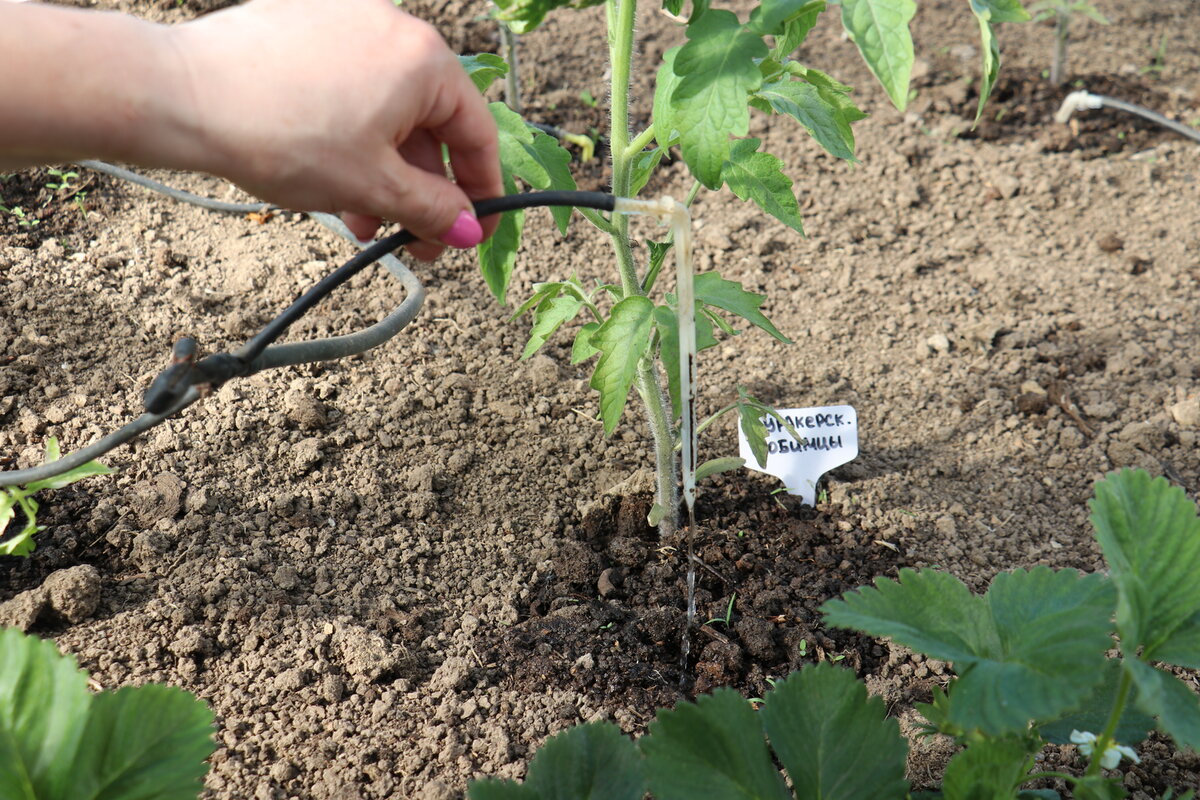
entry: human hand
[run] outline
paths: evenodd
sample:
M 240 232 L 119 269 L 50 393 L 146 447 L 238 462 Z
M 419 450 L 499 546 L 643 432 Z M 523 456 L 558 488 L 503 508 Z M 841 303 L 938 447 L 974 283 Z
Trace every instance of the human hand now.
M 199 136 L 195 167 L 227 177 L 262 199 L 290 208 L 344 213 L 345 222 L 360 239 L 373 236 L 382 219 L 397 221 L 421 239 L 408 247 L 418 259 L 435 259 L 445 244 L 468 248 L 492 233 L 497 220 L 474 221 L 470 201 L 502 195 L 496 127 L 484 101 L 444 41 L 431 26 L 395 8 L 389 0 L 257 0 L 170 29 L 171 44 L 183 63 L 189 90 L 183 101 Z M 447 148 L 455 181 L 447 180 L 441 146 Z

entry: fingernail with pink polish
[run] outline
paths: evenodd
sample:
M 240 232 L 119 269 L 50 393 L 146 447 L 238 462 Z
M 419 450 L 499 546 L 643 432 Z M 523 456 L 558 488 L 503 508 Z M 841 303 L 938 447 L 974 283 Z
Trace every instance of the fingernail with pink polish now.
M 440 239 L 443 243 L 452 247 L 463 249 L 473 247 L 481 242 L 483 238 L 482 229 L 477 219 L 470 212 L 462 210 L 451 227 Z

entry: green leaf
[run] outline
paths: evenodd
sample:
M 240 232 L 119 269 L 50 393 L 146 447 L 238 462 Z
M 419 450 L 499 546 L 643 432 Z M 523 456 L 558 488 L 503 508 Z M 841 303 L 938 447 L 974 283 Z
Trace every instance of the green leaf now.
M 790 55 L 802 44 L 815 25 L 820 14 L 825 10 L 826 4 L 809 2 L 799 14 L 785 22 L 782 32 L 776 35 L 775 42 L 771 52 L 771 56 L 778 59 Z
M 1128 796 L 1120 782 L 1099 774 L 1095 775 L 1084 775 L 1072 784 L 1072 797 L 1076 800 L 1122 800 Z
M 585 8 L 601 4 L 604 0 L 496 0 L 496 5 L 500 10 L 496 18 L 506 23 L 516 33 L 520 34 L 528 32 L 541 24 L 546 14 L 553 10 L 561 8 Z
M 1192 669 L 1200 669 L 1200 613 L 1199 611 L 1172 632 L 1171 636 L 1153 651 L 1154 660 Z
M 600 351 L 591 345 L 591 337 L 600 326 L 599 322 L 594 321 L 585 324 L 579 329 L 574 340 L 571 355 L 571 364 L 578 364 L 590 358 Z
M 817 86 L 802 81 L 786 80 L 764 85 L 754 96 L 766 101 L 774 112 L 787 115 L 795 119 L 832 155 L 853 162 L 857 161 L 854 154 L 855 141 L 853 132 L 841 108 L 828 100 Z
M 673 710 L 660 709 L 639 745 L 645 757 L 650 790 L 657 800 L 785 800 L 790 796 L 778 771 L 772 766 L 758 717 L 744 698 L 732 690 L 723 687 L 711 695 L 698 698 L 696 703 L 682 702 Z
M 667 151 L 662 146 L 643 151 L 634 158 L 632 167 L 630 191 L 630 196 L 636 196 L 645 186 L 653 172 Z
M 681 48 L 674 60 L 674 72 L 681 78 L 670 98 L 672 124 L 679 131 L 682 156 L 693 174 L 709 189 L 719 188 L 722 182 L 721 171 L 729 152 L 729 137 L 745 137 L 749 127 L 748 94 L 758 88 L 763 78 L 755 60 L 766 57 L 768 50 L 761 37 L 744 29 L 733 12 L 713 8 L 687 26 L 688 43 Z
M 651 240 L 645 240 L 645 244 L 650 252 L 649 265 L 642 283 L 643 291 L 648 293 L 655 283 L 667 255 L 673 246 L 673 239 L 663 242 L 659 242 Z
M 745 466 L 745 459 L 737 457 L 723 457 L 709 460 L 698 466 L 695 471 L 695 480 L 699 481 L 707 477 L 724 472 L 732 471 L 740 469 Z
M 489 53 L 478 53 L 480 54 L 462 55 L 458 56 L 460 63 L 480 92 L 485 92 L 495 80 L 502 78 L 507 74 L 508 66 L 504 59 L 497 55 Z
M 764 211 L 803 235 L 803 230 L 798 203 L 792 189 L 792 181 L 782 171 L 783 162 L 771 154 L 756 152 L 761 140 L 750 138 L 737 141 L 732 145 L 729 159 L 723 167 L 722 174 L 731 191 L 742 200 L 751 200 Z
M 679 343 L 678 317 L 675 308 L 663 305 L 655 307 L 654 314 L 655 323 L 660 335 L 659 355 L 663 363 L 668 381 L 668 387 L 672 408 L 672 419 L 678 419 L 681 413 Z M 708 319 L 699 315 L 695 317 L 696 342 L 697 352 L 714 346 L 718 343 L 714 336 L 712 326 Z
M 542 133 L 535 133 L 533 140 L 533 148 L 535 155 L 549 178 L 547 185 L 534 187 L 540 189 L 547 189 L 559 191 L 573 191 L 578 188 L 569 168 L 571 158 L 570 153 L 564 149 L 556 138 Z M 561 233 L 566 233 L 573 210 L 571 206 L 554 206 L 549 209 Z
M 2 535 L 8 524 L 15 516 L 15 510 L 17 502 L 17 498 L 7 490 L 0 488 L 0 533 Z
M 49 798 L 56 783 L 71 772 L 92 699 L 86 688 L 87 675 L 77 668 L 74 659 L 60 655 L 52 642 L 25 635 L 14 628 L 0 630 L 0 796 L 7 798 Z
M 546 297 L 534 310 L 534 320 L 530 335 L 521 357 L 524 360 L 536 353 L 562 324 L 574 318 L 583 306 L 583 302 L 579 298 L 568 295 Z
M 562 293 L 564 284 L 561 282 L 534 283 L 534 293 L 512 313 L 507 321 L 512 322 L 535 308 L 546 299 L 558 296 Z
M 981 88 L 976 117 L 977 123 L 994 86 L 1000 65 L 1000 52 L 993 25 L 995 23 L 1028 21 L 1030 17 L 1018 0 L 970 0 L 970 6 L 978 21 L 981 36 L 982 68 Z
M 92 708 L 78 755 L 72 765 L 73 789 L 66 797 L 96 800 L 194 800 L 202 789 L 203 778 L 209 768 L 205 761 L 213 752 L 213 715 L 205 703 L 179 688 L 149 684 L 99 694 L 93 698 Z
M 1122 666 L 1131 676 L 1138 691 L 1136 706 L 1144 712 L 1158 718 L 1160 728 L 1172 738 L 1180 748 L 1200 749 L 1200 699 L 1187 685 L 1171 674 L 1151 666 L 1136 658 L 1122 658 Z
M 791 343 L 791 340 L 778 331 L 775 327 L 759 309 L 765 300 L 761 296 L 744 290 L 740 282 L 725 280 L 716 271 L 696 275 L 694 281 L 696 299 L 710 306 L 716 307 L 741 317 L 784 343 Z
M 1028 772 L 1026 765 L 1028 755 L 1025 743 L 1019 737 L 998 737 L 978 740 L 955 755 L 947 765 L 943 779 L 942 789 L 945 800 L 1003 800 L 1014 797 L 1016 788 Z
M 525 217 L 524 211 L 518 210 L 502 214 L 495 233 L 477 246 L 477 255 L 484 279 L 492 293 L 502 305 L 506 304 L 507 289 L 515 263 L 516 254 L 520 247 L 521 237 Z M 504 179 L 505 193 L 510 194 L 516 193 L 517 189 L 511 178 L 506 175 Z
M 787 22 L 801 17 L 814 19 L 826 6 L 825 0 L 764 0 L 761 4 L 753 9 L 746 27 L 749 31 L 762 35 L 779 35 L 784 33 Z
M 551 178 L 542 162 L 541 156 L 534 147 L 534 135 L 521 116 L 501 102 L 493 102 L 488 106 L 497 125 L 500 157 L 502 169 L 506 175 L 515 175 L 535 189 L 545 188 L 550 184 Z
M 474 781 L 468 787 L 468 800 L 540 800 L 538 793 L 529 787 L 510 780 L 502 780 L 489 778 L 479 781 Z
M 1112 473 L 1095 485 L 1095 497 L 1090 503 L 1092 523 L 1118 593 L 1116 620 L 1124 654 L 1133 655 L 1141 647 L 1146 661 L 1159 660 L 1158 650 L 1167 646 L 1180 628 L 1187 641 L 1194 641 L 1194 629 L 1185 626 L 1200 610 L 1200 538 L 1200 523 L 1195 506 L 1180 489 L 1169 484 L 1164 478 L 1153 479 L 1143 470 L 1124 470 Z
M 91 476 L 112 474 L 114 470 L 95 460 L 86 463 L 58 475 L 28 484 L 25 490 L 32 492 L 48 489 L 58 489 Z
M 855 43 L 868 66 L 880 82 L 894 105 L 903 111 L 907 103 L 909 82 L 914 55 L 909 23 L 915 13 L 916 5 L 913 0 L 842 0 L 842 19 L 844 28 Z
M 1030 15 L 1022 6 L 1019 0 L 969 0 L 973 11 L 979 17 L 987 16 L 994 23 L 1010 22 L 1023 22 L 1031 19 Z
M 641 358 L 646 352 L 652 327 L 653 303 L 645 297 L 634 295 L 615 303 L 609 318 L 590 335 L 589 344 L 599 350 L 601 354 L 590 382 L 591 387 L 600 392 L 600 409 L 606 435 L 611 435 L 620 419 Z
M 1030 720 L 1050 718 L 1076 707 L 1090 695 L 1104 665 L 1104 652 L 1111 643 L 1109 620 L 1114 600 L 1112 585 L 1101 575 L 1082 576 L 1073 570 L 1053 571 L 1043 566 L 1030 571 L 1019 570 L 998 574 L 984 598 L 973 596 L 961 582 L 946 573 L 902 569 L 899 582 L 884 579 L 823 606 L 827 624 L 858 629 L 875 636 L 885 636 L 936 658 L 953 662 L 959 677 L 950 691 L 950 721 L 966 730 L 978 729 L 992 735 L 1025 730 Z
M 675 61 L 681 47 L 675 47 L 666 51 L 662 58 L 662 63 L 657 71 L 652 113 L 655 139 L 661 149 L 665 149 L 678 142 L 678 128 L 675 118 L 675 109 L 672 102 L 673 95 L 681 80 L 675 71 Z
M 1105 663 L 1101 682 L 1095 687 L 1090 697 L 1083 702 L 1079 709 L 1057 719 L 1039 726 L 1037 732 L 1045 740 L 1054 744 L 1069 744 L 1072 730 L 1097 732 L 1104 731 L 1112 711 L 1122 672 L 1121 662 L 1117 659 L 1108 659 Z M 1116 741 L 1121 744 L 1132 745 L 1143 740 L 1155 726 L 1154 718 L 1143 713 L 1130 703 L 1126 705 L 1115 734 Z
M 755 401 L 749 403 L 745 397 L 738 400 L 737 407 L 740 427 L 758 464 L 765 466 L 768 460 L 767 431 L 763 418 L 761 406 Z
M 908 789 L 905 773 L 907 744 L 895 719 L 888 719 L 884 703 L 879 697 L 868 697 L 866 687 L 848 671 L 823 662 L 792 674 L 765 695 L 761 716 L 771 744 L 795 786 L 797 800 L 903 800 Z
M 641 800 L 646 791 L 641 756 L 633 742 L 611 723 L 599 722 L 577 726 L 550 738 L 538 751 L 530 764 L 527 785 L 533 788 L 542 800 Z

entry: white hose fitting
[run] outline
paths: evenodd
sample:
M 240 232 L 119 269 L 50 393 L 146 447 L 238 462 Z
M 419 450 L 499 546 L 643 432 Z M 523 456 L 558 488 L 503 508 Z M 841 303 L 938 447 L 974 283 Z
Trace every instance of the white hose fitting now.
M 1060 124 L 1064 124 L 1068 122 L 1075 111 L 1082 109 L 1095 110 L 1103 107 L 1103 99 L 1099 96 L 1090 94 L 1085 89 L 1068 94 L 1055 116 L 1055 121 Z

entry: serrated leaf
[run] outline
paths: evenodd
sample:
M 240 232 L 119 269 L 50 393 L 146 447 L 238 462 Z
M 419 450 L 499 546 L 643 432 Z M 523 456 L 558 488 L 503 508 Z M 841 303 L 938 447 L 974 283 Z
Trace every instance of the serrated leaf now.
M 1131 676 L 1138 690 L 1137 701 L 1138 708 L 1158 719 L 1160 729 L 1169 735 L 1180 748 L 1200 749 L 1200 698 L 1186 685 L 1173 675 L 1151 666 L 1136 658 L 1122 658 L 1122 666 Z
M 1000 800 L 1013 797 L 1016 788 L 1028 772 L 1025 766 L 1028 756 L 1024 742 L 1017 737 L 996 737 L 977 740 L 965 749 L 956 754 L 947 765 L 943 779 L 942 789 L 945 800 Z
M 568 294 L 545 298 L 534 310 L 534 320 L 527 343 L 520 359 L 524 360 L 536 353 L 562 324 L 574 318 L 583 306 L 582 300 Z
M 534 188 L 561 191 L 573 191 L 578 188 L 569 168 L 571 157 L 568 151 L 564 149 L 556 138 L 537 132 L 533 138 L 533 147 L 536 157 L 550 179 L 545 186 L 538 186 Z M 552 206 L 549 210 L 562 234 L 566 233 L 573 210 L 572 206 Z
M 745 699 L 732 690 L 723 687 L 711 695 L 699 697 L 695 703 L 682 702 L 672 710 L 659 709 L 648 733 L 637 742 L 645 757 L 650 790 L 657 800 L 786 800 L 789 796 L 781 776 L 772 765 L 758 718 Z
M 664 53 L 661 64 L 656 74 L 656 78 L 652 112 L 655 139 L 660 149 L 666 149 L 678 141 L 678 127 L 675 120 L 675 111 L 672 101 L 672 97 L 681 80 L 675 71 L 675 60 L 681 48 L 675 46 Z
M 950 693 L 950 721 L 966 730 L 977 729 L 992 735 L 1024 730 L 1031 720 L 1057 715 L 1078 706 L 1098 683 L 1110 637 L 1109 619 L 1114 598 L 1111 584 L 1102 576 L 1038 567 L 1031 571 L 1017 570 L 998 575 L 984 597 L 972 596 L 962 583 L 944 572 L 902 570 L 899 582 L 885 579 L 822 606 L 828 624 L 858 629 L 875 636 L 889 636 L 898 642 L 939 659 L 952 661 L 959 676 Z
M 679 132 L 682 156 L 695 177 L 710 189 L 719 188 L 722 182 L 721 171 L 729 152 L 729 137 L 745 137 L 749 127 L 748 94 L 758 88 L 762 79 L 756 60 L 767 56 L 768 50 L 761 37 L 744 29 L 733 12 L 714 8 L 687 26 L 688 43 L 681 48 L 674 60 L 674 72 L 680 79 L 670 98 L 672 123 Z
M 494 81 L 505 76 L 508 70 L 508 65 L 500 56 L 490 53 L 478 53 L 480 54 L 458 55 L 460 63 L 477 88 L 481 93 L 486 91 Z
M 864 60 L 884 88 L 892 102 L 901 111 L 907 104 L 909 82 L 914 55 L 909 23 L 915 13 L 916 5 L 912 0 L 842 0 L 842 18 L 843 26 L 857 46 Z
M 591 387 L 600 392 L 600 409 L 606 435 L 611 435 L 620 419 L 641 358 L 648 348 L 654 308 L 653 303 L 645 297 L 634 295 L 621 300 L 613 306 L 610 317 L 591 334 L 589 344 L 601 353 L 590 382 Z
M 0 542 L 0 555 L 25 556 L 33 552 L 35 547 L 33 536 L 43 528 L 37 525 L 34 520 L 28 520 L 26 524 L 18 533 L 6 540 Z
M 746 439 L 757 462 L 761 466 L 766 466 L 768 459 L 767 430 L 762 417 L 761 409 L 757 403 L 753 404 L 739 401 L 737 405 L 740 426 L 743 434 Z
M 641 756 L 633 742 L 611 723 L 597 722 L 574 727 L 549 739 L 539 750 L 530 764 L 526 784 L 534 789 L 542 800 L 641 800 L 646 791 Z
M 854 153 L 855 139 L 849 123 L 845 119 L 841 109 L 829 101 L 814 84 L 794 80 L 772 82 L 760 88 L 755 97 L 764 100 L 775 113 L 785 114 L 795 119 L 832 155 L 853 162 L 857 161 Z
M 1164 478 L 1153 479 L 1143 470 L 1124 470 L 1110 474 L 1096 485 L 1094 499 L 1090 501 L 1091 520 L 1118 593 L 1116 620 L 1124 654 L 1131 655 L 1141 648 L 1147 661 L 1159 660 L 1158 650 L 1166 646 L 1175 632 L 1200 611 L 1200 583 L 1195 579 L 1200 572 L 1200 521 L 1195 506 L 1178 487 L 1171 486 Z
M 679 419 L 681 411 L 680 406 L 681 400 L 678 317 L 674 309 L 667 306 L 657 306 L 654 311 L 655 324 L 660 336 L 659 356 L 663 363 L 668 381 L 668 387 L 672 410 L 672 419 Z M 697 352 L 714 346 L 718 343 L 714 337 L 712 325 L 707 318 L 697 314 L 695 319 L 696 341 Z
M 71 658 L 60 655 L 52 642 L 25 635 L 15 628 L 0 629 L 0 796 L 16 799 L 52 798 L 55 783 L 72 764 L 84 732 L 84 726 L 92 698 L 86 689 L 87 677 Z
M 95 800 L 194 800 L 200 791 L 208 766 L 205 762 L 215 748 L 213 740 L 213 715 L 205 703 L 179 688 L 149 684 L 95 695 L 79 751 L 72 765 L 72 789 L 65 797 Z
M 1078 709 L 1059 718 L 1039 725 L 1037 731 L 1042 738 L 1053 744 L 1070 744 L 1070 735 L 1073 730 L 1099 732 L 1104 730 L 1113 709 L 1113 703 L 1118 691 L 1122 668 L 1119 659 L 1108 659 L 1104 665 L 1102 678 L 1091 694 Z M 1126 703 L 1114 737 L 1119 744 L 1132 745 L 1142 741 L 1155 726 L 1155 720 L 1150 716 L 1138 710 L 1134 703 Z
M 694 281 L 696 299 L 710 306 L 716 307 L 741 317 L 784 343 L 791 343 L 791 340 L 778 331 L 765 315 L 758 310 L 765 300 L 762 296 L 744 290 L 741 283 L 724 279 L 716 271 L 696 275 Z
M 561 282 L 534 283 L 534 293 L 512 313 L 507 321 L 512 322 L 531 310 L 547 299 L 560 295 L 565 285 Z
M 511 780 L 502 780 L 490 778 L 473 782 L 469 785 L 467 795 L 470 800 L 540 800 L 538 793 L 530 788 Z
M 803 235 L 803 230 L 799 206 L 792 190 L 792 181 L 782 172 L 783 162 L 774 156 L 756 151 L 760 143 L 758 139 L 751 138 L 737 141 L 731 147 L 729 160 L 725 163 L 722 174 L 731 191 L 742 200 L 751 200 L 764 211 Z
M 578 331 L 573 343 L 571 357 L 571 364 L 578 364 L 597 354 L 599 350 L 591 345 L 591 337 L 600 326 L 599 322 L 594 321 L 584 324 Z
M 525 215 L 523 210 L 509 211 L 502 215 L 494 234 L 477 246 L 477 254 L 482 274 L 491 292 L 502 305 L 506 305 L 506 293 L 520 245 Z M 517 193 L 516 186 L 507 174 L 504 178 L 505 194 Z
M 1192 669 L 1200 669 L 1200 612 L 1197 612 L 1176 629 L 1167 640 L 1154 650 L 1154 660 Z
M 782 33 L 776 35 L 774 45 L 771 51 L 772 56 L 779 58 L 785 57 L 794 52 L 804 41 L 815 26 L 819 16 L 825 9 L 825 3 L 818 4 L 814 3 L 808 3 L 800 14 L 788 20 L 784 25 Z
M 906 795 L 909 783 L 904 779 L 907 745 L 895 719 L 888 719 L 884 703 L 877 697 L 868 697 L 866 687 L 848 671 L 824 662 L 790 675 L 767 694 L 760 713 L 771 744 L 792 781 L 798 800 L 902 800 Z
M 745 466 L 745 459 L 737 457 L 724 457 L 709 460 L 698 466 L 695 471 L 695 480 L 699 481 L 707 477 L 725 472 L 741 469 Z
M 494 102 L 487 105 L 497 125 L 500 159 L 503 172 L 520 178 L 535 189 L 544 188 L 550 184 L 550 177 L 534 147 L 534 135 L 521 116 L 501 102 Z

